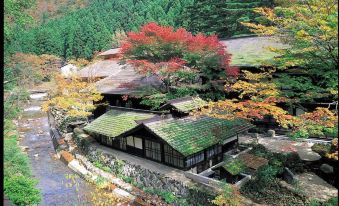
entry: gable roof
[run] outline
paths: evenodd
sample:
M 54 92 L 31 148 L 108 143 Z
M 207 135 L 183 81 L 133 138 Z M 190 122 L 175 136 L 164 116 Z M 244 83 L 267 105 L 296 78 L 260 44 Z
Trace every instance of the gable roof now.
M 157 115 L 156 114 L 134 111 L 114 110 L 110 110 L 96 119 L 92 122 L 86 126 L 84 128 L 85 131 L 99 134 L 104 135 L 108 137 L 116 137 L 135 127 L 139 124 L 135 121 L 148 119 L 153 117 Z
M 161 82 L 154 76 L 147 77 L 141 75 L 136 72 L 134 68 L 130 65 L 123 65 L 118 72 L 113 74 L 108 77 L 96 82 L 96 85 L 98 92 L 106 94 L 136 94 L 142 90 L 146 88 L 157 87 L 161 85 Z
M 167 102 L 166 104 L 159 108 L 162 109 L 172 108 L 180 112 L 188 113 L 193 110 L 196 109 L 200 108 L 206 105 L 207 103 L 207 102 L 198 97 L 187 97 L 183 98 L 180 98 L 168 101 Z
M 247 153 L 241 153 L 243 154 L 239 154 L 237 158 L 243 162 L 246 166 L 252 169 L 256 170 L 260 167 L 264 165 L 268 164 L 268 160 L 262 157 L 260 157 Z
M 278 39 L 274 37 L 265 37 L 252 37 L 240 38 L 225 40 L 221 41 L 222 44 L 226 45 L 226 49 L 228 53 L 232 54 L 232 58 L 231 65 L 234 66 L 253 66 L 255 67 L 263 65 L 267 61 L 272 61 L 274 57 L 279 54 L 269 51 L 267 47 L 282 48 L 286 48 L 286 45 L 278 41 Z
M 101 60 L 87 66 L 76 73 L 82 78 L 104 78 L 117 73 L 120 71 L 121 71 L 121 66 L 118 62 L 117 60 Z
M 171 118 L 153 122 L 144 123 L 145 127 L 152 131 L 156 135 L 168 143 L 172 147 L 183 155 L 186 156 L 199 152 L 207 148 L 223 141 L 252 126 L 252 125 L 241 120 L 234 120 L 234 121 L 219 119 L 208 117 L 197 117 L 189 116 L 184 118 L 178 119 Z

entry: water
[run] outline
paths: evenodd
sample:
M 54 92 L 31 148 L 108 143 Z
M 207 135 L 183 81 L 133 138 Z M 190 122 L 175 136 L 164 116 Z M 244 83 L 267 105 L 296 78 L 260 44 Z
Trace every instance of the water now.
M 32 166 L 32 172 L 34 176 L 39 182 L 37 187 L 42 190 L 42 199 L 41 206 L 57 206 L 92 205 L 89 200 L 92 192 L 94 192 L 95 187 L 84 180 L 76 177 L 74 172 L 58 159 L 49 135 L 49 130 L 47 114 L 41 111 L 41 100 L 44 95 L 40 94 L 32 97 L 36 100 L 31 101 L 24 111 L 24 113 L 19 123 L 19 132 L 23 137 L 20 143 L 21 146 L 26 146 L 29 148 L 27 152 L 29 158 Z M 75 176 L 74 180 L 71 179 Z
M 40 111 L 41 109 L 41 107 L 39 106 L 32 106 L 24 109 L 25 112 L 34 111 Z
M 30 97 L 29 95 L 30 99 L 35 100 L 41 100 L 45 98 L 46 96 L 47 98 L 47 93 L 33 93 L 35 94 L 31 94 Z

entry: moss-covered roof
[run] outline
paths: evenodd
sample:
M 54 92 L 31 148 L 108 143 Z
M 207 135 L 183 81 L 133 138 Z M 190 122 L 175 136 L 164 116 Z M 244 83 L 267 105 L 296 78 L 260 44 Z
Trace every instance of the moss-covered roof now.
M 228 48 L 226 49 L 232 56 L 231 65 L 234 66 L 255 66 L 255 67 L 267 64 L 267 63 L 271 63 L 275 56 L 279 55 L 273 52 L 268 49 L 270 47 L 281 49 L 282 48 L 286 48 L 287 46 L 278 41 L 278 39 L 274 37 L 247 37 L 245 38 L 240 38 L 221 41 Z
M 203 106 L 207 104 L 205 101 L 199 98 L 193 98 L 193 99 L 180 102 L 174 103 L 172 104 L 174 108 L 175 108 L 179 111 L 184 112 L 189 112 L 193 110 Z
M 139 124 L 135 121 L 142 120 L 143 120 L 151 118 L 155 116 L 155 114 L 129 111 L 111 110 L 110 110 L 89 124 L 84 128 L 85 131 L 99 134 L 104 135 L 110 137 L 116 137 L 127 131 L 132 129 L 138 125 Z
M 232 159 L 228 161 L 222 166 L 222 167 L 231 174 L 233 175 L 237 175 L 244 171 L 246 168 L 246 166 L 241 160 L 237 159 Z
M 222 142 L 226 139 L 234 136 L 238 132 L 240 128 L 244 128 L 243 125 L 250 125 L 244 121 L 236 120 L 232 121 L 207 117 L 195 117 L 189 116 L 189 117 L 178 119 L 171 118 L 149 123 L 145 123 L 146 128 L 147 127 L 176 150 L 185 156 L 189 156 L 190 155 L 201 151 L 220 142 Z
M 169 107 L 171 107 L 180 112 L 188 113 L 193 110 L 200 108 L 206 105 L 207 103 L 207 102 L 198 97 L 187 97 L 183 98 L 175 99 L 169 101 L 163 106 L 159 109 L 165 109 Z

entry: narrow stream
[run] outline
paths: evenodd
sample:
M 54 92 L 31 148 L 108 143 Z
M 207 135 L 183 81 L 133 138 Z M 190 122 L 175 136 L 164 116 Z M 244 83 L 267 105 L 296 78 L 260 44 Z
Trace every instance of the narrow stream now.
M 19 145 L 28 147 L 26 151 L 31 162 L 33 175 L 39 182 L 38 187 L 42 192 L 42 202 L 38 205 L 45 206 L 57 206 L 92 205 L 90 202 L 91 193 L 95 191 L 95 187 L 79 177 L 72 181 L 71 177 L 77 176 L 76 174 L 57 158 L 49 133 L 49 130 L 47 114 L 41 111 L 42 98 L 47 95 L 41 93 L 39 94 L 31 95 L 30 103 L 24 108 L 24 113 L 19 123 L 19 129 L 21 140 Z

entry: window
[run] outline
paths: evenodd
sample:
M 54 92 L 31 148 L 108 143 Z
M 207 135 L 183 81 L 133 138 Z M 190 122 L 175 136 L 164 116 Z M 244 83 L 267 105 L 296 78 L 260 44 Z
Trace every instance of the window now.
M 102 143 L 106 145 L 110 145 L 111 147 L 112 143 L 112 139 L 106 136 L 101 135 Z
M 132 136 L 129 136 L 125 139 L 127 139 L 127 145 L 134 147 L 134 140 Z
M 169 145 L 165 144 L 164 147 L 164 152 L 165 162 L 174 166 L 180 167 L 183 168 L 184 166 L 183 161 L 184 163 L 182 155 L 170 147 Z
M 206 153 L 206 157 L 209 158 L 217 154 L 221 153 L 222 149 L 221 146 L 217 145 L 213 146 L 212 148 L 208 149 Z
M 120 141 L 120 149 L 125 150 L 126 150 L 126 145 L 127 143 L 126 138 L 121 138 Z
M 126 139 L 127 145 L 133 147 L 140 149 L 143 149 L 142 143 L 142 139 L 140 138 L 135 137 L 131 136 L 128 136 Z
M 145 145 L 146 157 L 156 160 L 161 161 L 161 152 L 160 143 L 152 142 L 154 141 L 145 140 Z
M 204 159 L 204 152 L 200 152 L 200 153 L 189 156 L 186 161 L 186 167 L 189 167 L 203 161 Z

